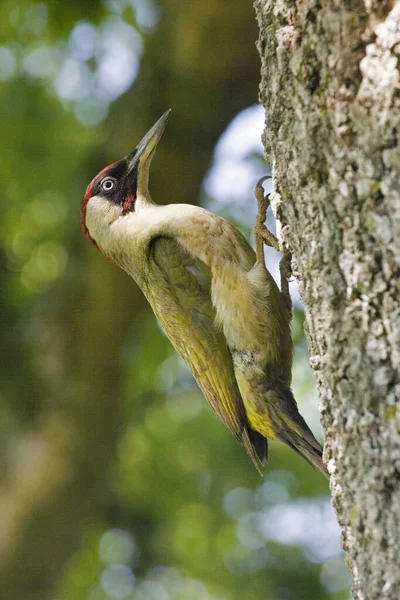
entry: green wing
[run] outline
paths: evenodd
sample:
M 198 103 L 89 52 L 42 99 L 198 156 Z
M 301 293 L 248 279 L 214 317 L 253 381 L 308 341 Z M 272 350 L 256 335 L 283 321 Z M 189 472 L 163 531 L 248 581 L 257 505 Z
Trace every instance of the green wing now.
M 257 469 L 266 461 L 268 452 L 267 440 L 249 427 L 243 404 L 234 373 L 231 355 L 222 332 L 215 325 L 215 313 L 211 300 L 211 273 L 207 266 L 200 260 L 189 255 L 174 239 L 161 237 L 152 241 L 150 248 L 148 278 L 144 290 L 155 314 L 169 339 L 190 368 L 206 399 L 238 441 L 243 444 Z

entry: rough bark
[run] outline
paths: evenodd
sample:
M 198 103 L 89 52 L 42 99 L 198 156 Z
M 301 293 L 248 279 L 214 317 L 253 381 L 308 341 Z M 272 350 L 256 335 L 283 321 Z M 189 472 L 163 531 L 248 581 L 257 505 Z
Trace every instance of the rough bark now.
M 399 65 L 400 45 L 400 2 L 316 0 L 297 2 L 289 0 L 256 0 L 255 5 L 260 29 L 259 50 L 262 62 L 261 98 L 266 110 L 265 148 L 267 157 L 273 166 L 275 208 L 282 223 L 282 238 L 296 256 L 296 272 L 305 306 L 311 361 L 318 380 L 321 415 L 326 437 L 325 456 L 330 472 L 334 506 L 343 529 L 343 544 L 354 580 L 353 594 L 357 599 L 399 599 L 400 592 L 400 413 L 397 407 L 399 397 L 400 329 L 399 311 L 400 119 Z

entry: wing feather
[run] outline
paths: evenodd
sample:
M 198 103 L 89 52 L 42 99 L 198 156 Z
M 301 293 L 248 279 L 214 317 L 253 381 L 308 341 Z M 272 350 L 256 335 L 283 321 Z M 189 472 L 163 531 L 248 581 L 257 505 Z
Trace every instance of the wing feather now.
M 243 403 L 235 377 L 231 355 L 222 332 L 215 326 L 215 313 L 211 300 L 211 272 L 201 260 L 191 256 L 172 238 L 159 237 L 151 242 L 149 259 L 152 263 L 145 292 L 154 312 L 166 334 L 178 352 L 189 366 L 199 386 L 210 405 L 239 442 L 243 444 L 256 467 L 260 471 L 260 465 L 266 461 L 268 453 L 267 440 L 249 427 Z

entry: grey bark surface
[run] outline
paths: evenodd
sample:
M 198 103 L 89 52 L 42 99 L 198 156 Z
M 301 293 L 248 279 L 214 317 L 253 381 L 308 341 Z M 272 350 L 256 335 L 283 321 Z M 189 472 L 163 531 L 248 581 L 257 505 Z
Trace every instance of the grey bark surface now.
M 273 203 L 282 225 L 282 240 L 292 251 L 296 260 L 295 272 L 305 306 L 311 362 L 317 374 L 321 416 L 326 438 L 325 457 L 330 471 L 333 502 L 343 533 L 343 544 L 354 580 L 353 593 L 358 600 L 398 600 L 400 596 L 400 412 L 399 407 L 400 321 L 399 317 L 400 217 L 400 2 L 369 0 L 311 0 L 300 2 L 285 0 L 256 0 L 255 5 L 260 31 L 258 46 L 262 63 L 261 100 L 266 110 L 265 148 L 268 161 L 273 165 L 274 187 Z

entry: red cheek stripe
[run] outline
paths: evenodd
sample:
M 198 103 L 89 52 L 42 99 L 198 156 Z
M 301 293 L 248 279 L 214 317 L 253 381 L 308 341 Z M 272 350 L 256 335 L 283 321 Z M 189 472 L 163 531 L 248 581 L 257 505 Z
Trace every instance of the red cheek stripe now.
M 135 200 L 136 200 L 133 194 L 129 192 L 125 198 L 123 205 L 123 211 L 124 213 L 131 212 L 134 208 Z

